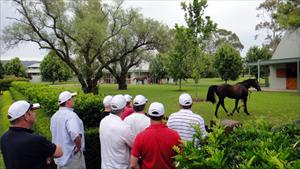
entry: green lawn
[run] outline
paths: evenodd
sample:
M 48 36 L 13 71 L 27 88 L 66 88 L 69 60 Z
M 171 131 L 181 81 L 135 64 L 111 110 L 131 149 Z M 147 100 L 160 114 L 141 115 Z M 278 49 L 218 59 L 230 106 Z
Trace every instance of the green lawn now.
M 289 123 L 300 119 L 300 94 L 291 92 L 259 92 L 255 91 L 250 94 L 248 105 L 248 111 L 252 115 L 248 116 L 241 110 L 240 114 L 236 113 L 232 116 L 227 116 L 221 106 L 219 109 L 219 118 L 224 119 L 228 119 L 239 120 L 243 122 L 246 121 L 258 119 L 264 119 L 275 125 Z M 105 95 L 110 94 L 129 94 L 133 96 L 141 94 L 148 98 L 149 103 L 156 101 L 163 103 L 165 107 L 166 114 L 168 115 L 178 110 L 179 109 L 178 100 L 179 95 L 184 92 L 190 93 L 193 98 L 198 98 L 201 100 L 205 100 L 209 84 L 210 85 L 224 83 L 219 79 L 215 78 L 211 79 L 202 79 L 197 87 L 192 80 L 190 80 L 183 83 L 182 90 L 178 91 L 179 87 L 173 84 L 157 85 L 129 85 L 127 90 L 117 90 L 117 84 L 101 84 L 99 89 L 100 93 Z M 214 118 L 215 105 L 209 102 L 200 101 L 193 104 L 192 110 L 203 116 L 207 124 Z M 235 101 L 227 98 L 225 100 L 225 105 L 229 112 L 232 111 Z M 80 85 L 76 84 L 62 84 L 69 90 L 75 91 L 80 89 Z M 231 81 L 228 83 L 237 83 Z

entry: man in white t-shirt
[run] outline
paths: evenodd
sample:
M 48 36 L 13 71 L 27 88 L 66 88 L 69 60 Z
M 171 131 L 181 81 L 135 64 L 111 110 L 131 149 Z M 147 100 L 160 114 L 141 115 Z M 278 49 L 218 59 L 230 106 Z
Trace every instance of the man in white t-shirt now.
M 125 122 L 130 125 L 132 131 L 134 135 L 134 137 L 143 130 L 149 126 L 150 126 L 150 118 L 145 115 L 145 108 L 147 101 L 147 99 L 142 95 L 138 95 L 134 98 L 133 103 L 134 113 L 133 113 L 124 119 Z
M 63 152 L 63 156 L 54 160 L 57 165 L 58 169 L 86 169 L 85 162 L 83 152 L 85 144 L 84 141 L 84 129 L 82 120 L 78 116 L 73 110 L 74 102 L 74 98 L 77 93 L 71 93 L 68 91 L 63 91 L 59 96 L 59 103 L 60 107 L 58 111 L 51 117 L 51 121 L 50 128 L 52 135 L 52 141 L 56 144 L 61 145 Z
M 112 111 L 111 111 L 110 115 L 106 116 L 100 123 L 99 132 L 100 141 L 101 145 L 101 169 L 129 169 L 130 159 L 130 151 L 134 138 L 131 130 L 129 125 L 124 122 L 121 118 L 123 112 L 126 105 L 126 101 L 123 95 L 117 95 L 112 98 L 111 103 L 111 107 Z
M 172 113 L 169 117 L 167 124 L 168 127 L 178 132 L 182 140 L 187 141 L 192 141 L 193 137 L 196 133 L 194 126 L 199 126 L 200 129 L 202 134 L 202 139 L 206 138 L 207 133 L 206 133 L 204 120 L 200 115 L 193 113 L 191 109 L 192 107 L 192 98 L 189 94 L 185 93 L 184 93 L 180 95 L 179 100 L 180 109 L 179 112 Z M 198 141 L 200 140 L 195 140 Z

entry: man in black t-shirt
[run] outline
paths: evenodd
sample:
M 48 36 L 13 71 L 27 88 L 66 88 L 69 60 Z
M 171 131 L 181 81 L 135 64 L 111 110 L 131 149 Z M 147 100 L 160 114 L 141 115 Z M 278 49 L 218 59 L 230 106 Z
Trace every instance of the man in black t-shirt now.
M 9 129 L 1 138 L 1 149 L 5 163 L 6 169 L 48 169 L 50 164 L 51 158 L 61 157 L 63 153 L 60 146 L 56 145 L 52 143 L 42 136 L 34 135 L 32 130 L 29 129 L 34 125 L 36 119 L 34 110 L 39 108 L 39 104 L 30 104 L 23 100 L 13 103 L 9 108 L 8 113 L 8 117 L 11 124 Z

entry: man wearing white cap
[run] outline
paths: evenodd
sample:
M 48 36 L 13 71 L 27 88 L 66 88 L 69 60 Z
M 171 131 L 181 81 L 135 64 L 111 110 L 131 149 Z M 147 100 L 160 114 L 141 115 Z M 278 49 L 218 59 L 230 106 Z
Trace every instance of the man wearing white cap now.
M 142 95 L 138 95 L 134 98 L 133 103 L 135 112 L 130 115 L 127 117 L 126 117 L 124 121 L 130 126 L 133 133 L 134 137 L 143 130 L 149 126 L 150 126 L 150 118 L 145 115 L 145 108 L 147 101 L 147 99 Z
M 126 106 L 122 115 L 121 118 L 123 120 L 128 116 L 132 114 L 134 111 L 134 110 L 131 105 L 131 102 L 132 96 L 131 96 L 127 94 L 124 95 L 124 96 L 126 100 Z
M 192 103 L 192 98 L 189 94 L 185 93 L 184 93 L 179 96 L 179 99 L 180 111 L 175 113 L 171 114 L 168 120 L 167 124 L 169 128 L 173 129 L 179 133 L 182 140 L 187 141 L 192 141 L 193 137 L 196 133 L 196 132 L 193 126 L 199 126 L 202 134 L 202 139 L 206 138 L 207 133 L 206 133 L 204 120 L 200 115 L 196 114 L 191 111 Z M 200 140 L 195 140 L 198 141 Z
M 105 111 L 101 112 L 100 117 L 100 123 L 102 119 L 110 114 L 111 110 L 111 101 L 113 97 L 111 95 L 107 95 L 109 96 L 104 97 L 103 102 L 104 110 Z
M 174 162 L 172 157 L 175 156 L 175 151 L 174 153 L 173 147 L 180 144 L 180 137 L 177 132 L 173 130 L 168 128 L 163 122 L 164 112 L 164 107 L 161 103 L 155 102 L 150 105 L 149 109 L 148 114 L 151 120 L 151 125 L 143 131 L 137 135 L 135 139 L 132 147 L 131 156 L 131 160 L 130 164 L 132 169 L 139 169 L 140 167 L 138 163 L 139 158 L 141 158 L 142 162 L 141 168 L 158 169 L 158 168 L 165 169 L 175 169 Z
M 130 149 L 132 145 L 133 140 L 133 136 L 129 126 L 123 121 L 122 122 L 121 116 L 123 112 L 126 105 L 126 101 L 123 95 L 117 95 L 112 98 L 111 102 L 111 106 L 112 112 L 100 122 L 99 134 L 101 146 L 101 169 L 129 169 L 130 157 Z
M 34 110 L 40 107 L 39 103 L 31 104 L 26 101 L 22 100 L 13 103 L 8 110 L 8 117 L 11 125 L 9 129 L 1 138 L 1 149 L 5 163 L 6 169 L 48 169 L 52 158 L 62 157 L 63 153 L 60 146 L 54 144 L 49 141 L 44 137 L 32 134 L 33 132 L 31 129 L 36 120 L 35 114 Z
M 73 110 L 74 102 L 74 97 L 78 93 L 70 93 L 69 91 L 65 91 L 60 93 L 59 97 L 58 102 L 60 106 L 59 110 L 51 117 L 51 121 L 50 128 L 52 135 L 52 141 L 57 144 L 60 144 L 63 150 L 64 154 L 61 158 L 55 159 L 56 164 L 58 169 L 84 169 L 86 168 L 85 164 L 85 160 L 83 155 L 84 145 L 85 147 L 84 138 L 84 129 L 82 120 L 78 116 Z

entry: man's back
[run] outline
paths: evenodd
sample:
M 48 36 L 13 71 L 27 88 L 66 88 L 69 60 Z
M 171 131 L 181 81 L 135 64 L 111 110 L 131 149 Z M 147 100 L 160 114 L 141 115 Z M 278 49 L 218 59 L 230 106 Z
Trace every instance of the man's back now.
M 134 137 L 139 133 L 149 126 L 150 126 L 150 118 L 145 115 L 146 114 L 138 113 L 134 113 L 124 119 L 125 122 L 130 126 L 133 133 Z
M 84 133 L 83 124 L 81 120 L 77 115 L 77 114 L 72 111 L 72 109 L 61 107 L 51 118 L 51 122 L 50 127 L 52 135 L 52 141 L 57 144 L 61 145 L 62 149 L 64 153 L 62 157 L 55 159 L 56 164 L 58 164 L 62 166 L 66 165 L 73 154 L 75 145 L 74 141 L 76 137 L 77 137 L 80 133 L 82 137 L 81 146 L 81 151 L 85 150 L 84 149 Z
M 178 132 L 182 140 L 189 141 L 191 141 L 196 133 L 194 126 L 199 126 L 202 133 L 202 138 L 205 138 L 206 136 L 205 124 L 203 118 L 199 115 L 192 112 L 191 110 L 187 109 L 181 109 L 179 112 L 173 113 L 170 115 L 167 124 L 167 126 L 172 129 Z
M 133 136 L 129 126 L 123 121 L 122 122 L 121 118 L 113 114 L 106 116 L 100 123 L 99 131 L 100 135 L 101 151 L 101 160 L 102 158 L 101 167 L 103 169 L 126 169 L 129 167 L 130 157 L 130 149 L 132 144 L 133 138 Z
M 33 135 L 31 130 L 22 128 L 12 127 L 1 137 L 1 148 L 5 163 L 7 169 L 47 169 L 50 167 L 46 163 L 47 158 L 53 155 L 55 151 L 56 146 L 47 140 L 43 137 L 35 135 Z
M 177 132 L 171 129 L 167 128 L 167 126 L 163 124 L 158 124 L 156 125 L 152 125 L 137 135 L 132 150 L 132 155 L 136 157 L 140 157 L 141 155 L 142 161 L 142 169 L 175 169 L 172 158 L 175 154 L 173 148 L 175 145 L 179 145 L 180 141 L 180 137 Z

